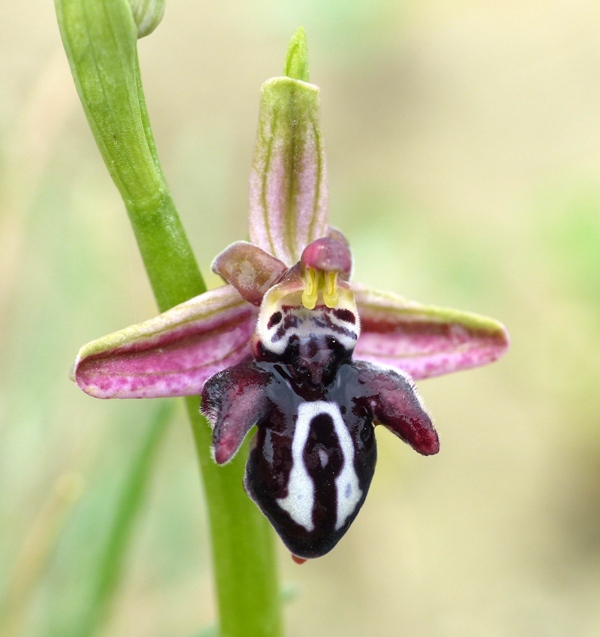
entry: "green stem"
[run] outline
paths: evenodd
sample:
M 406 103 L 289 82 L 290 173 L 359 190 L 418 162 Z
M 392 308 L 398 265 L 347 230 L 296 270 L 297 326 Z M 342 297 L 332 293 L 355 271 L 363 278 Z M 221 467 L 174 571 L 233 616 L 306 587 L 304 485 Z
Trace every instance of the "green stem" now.
M 136 45 L 137 33 L 128 0 L 55 0 L 61 34 L 76 86 L 94 136 L 109 171 L 124 200 L 158 306 L 163 310 L 203 292 L 205 286 L 173 202 L 158 159 L 146 109 L 138 66 Z M 208 424 L 198 413 L 199 399 L 186 400 L 208 503 L 221 637 L 276 637 L 281 634 L 280 607 L 272 531 L 263 516 L 243 492 L 241 480 L 248 448 L 226 467 L 218 467 L 209 455 L 211 436 Z
M 281 634 L 280 599 L 276 575 L 276 558 L 273 532 L 268 522 L 241 488 L 248 450 L 248 441 L 231 462 L 215 471 L 215 462 L 203 452 L 209 447 L 212 435 L 206 420 L 199 414 L 199 398 L 192 397 L 185 400 L 193 430 L 195 443 L 201 465 L 206 492 L 211 494 L 208 505 L 214 559 L 216 566 L 216 577 L 219 594 L 220 637 L 256 636 L 275 637 Z

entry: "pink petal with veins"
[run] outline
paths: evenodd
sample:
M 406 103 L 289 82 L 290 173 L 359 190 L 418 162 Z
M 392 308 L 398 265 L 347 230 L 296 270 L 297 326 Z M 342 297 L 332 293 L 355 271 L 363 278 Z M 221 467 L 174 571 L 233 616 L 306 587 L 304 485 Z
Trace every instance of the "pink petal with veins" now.
M 205 381 L 216 372 L 237 363 L 250 353 L 250 339 L 256 322 L 257 310 L 241 298 L 232 286 L 223 286 L 177 306 L 148 321 L 125 329 L 88 344 L 80 350 L 73 371 L 73 379 L 83 391 L 97 398 L 135 398 L 168 397 L 200 394 Z
M 282 261 L 289 267 L 298 262 L 305 245 L 327 234 L 327 190 L 325 156 L 323 141 L 319 126 L 319 91 L 315 85 L 286 77 L 278 77 L 267 81 L 262 87 L 258 133 L 250 181 L 249 229 L 251 242 Z
M 495 361 L 506 352 L 509 344 L 508 334 L 504 326 L 495 320 L 472 313 L 418 304 L 393 294 L 372 290 L 353 284 L 361 323 L 361 333 L 354 354 L 355 358 L 396 367 L 416 379 L 422 379 L 482 365 Z

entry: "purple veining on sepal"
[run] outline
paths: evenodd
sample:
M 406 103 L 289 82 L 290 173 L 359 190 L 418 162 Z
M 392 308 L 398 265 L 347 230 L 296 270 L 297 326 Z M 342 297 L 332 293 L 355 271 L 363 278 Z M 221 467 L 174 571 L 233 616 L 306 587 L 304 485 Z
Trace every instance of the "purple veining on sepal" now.
M 393 294 L 372 290 L 353 284 L 361 322 L 362 331 L 355 350 L 355 358 L 390 365 L 407 373 L 415 379 L 422 379 L 482 365 L 495 361 L 505 353 L 509 345 L 508 333 L 502 324 L 489 318 L 472 313 L 422 305 Z
M 238 362 L 250 354 L 250 339 L 256 321 L 257 309 L 242 299 L 232 286 L 223 286 L 177 306 L 150 320 L 89 343 L 80 350 L 73 371 L 73 379 L 83 391 L 97 398 L 137 398 L 168 397 L 200 394 L 205 381 L 214 374 Z
M 232 244 L 215 258 L 212 265 L 212 270 L 230 284 L 234 286 L 243 298 L 254 305 L 259 306 L 265 293 L 283 276 L 287 269 L 286 265 L 260 248 L 247 242 L 240 241 Z
M 312 242 L 303 250 L 301 257 L 301 262 L 304 267 L 308 267 L 325 272 L 334 272 L 346 275 L 350 273 L 352 266 L 352 262 L 350 252 L 342 242 L 330 237 L 323 237 Z
M 319 125 L 319 91 L 315 85 L 286 77 L 276 77 L 264 83 L 261 92 L 259 127 L 250 182 L 249 230 L 251 242 L 278 258 L 289 267 L 298 261 L 304 247 L 314 240 L 324 236 L 327 231 L 327 185 L 324 147 Z

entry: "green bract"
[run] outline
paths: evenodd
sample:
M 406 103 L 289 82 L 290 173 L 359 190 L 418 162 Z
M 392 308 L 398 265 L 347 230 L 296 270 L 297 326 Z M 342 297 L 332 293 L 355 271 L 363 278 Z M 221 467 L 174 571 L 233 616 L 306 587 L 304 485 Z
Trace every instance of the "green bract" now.
M 283 75 L 290 78 L 301 80 L 309 83 L 308 53 L 305 30 L 300 26 L 293 36 L 289 43 L 284 68 Z

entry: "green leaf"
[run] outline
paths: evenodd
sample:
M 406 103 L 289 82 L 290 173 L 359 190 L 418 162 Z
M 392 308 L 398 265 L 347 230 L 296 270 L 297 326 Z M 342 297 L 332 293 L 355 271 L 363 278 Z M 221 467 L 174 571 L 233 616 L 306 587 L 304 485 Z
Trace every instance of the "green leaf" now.
M 126 555 L 130 545 L 134 528 L 144 501 L 156 457 L 175 406 L 174 400 L 162 402 L 158 405 L 137 456 L 133 459 L 118 502 L 110 531 L 100 552 L 97 567 L 88 575 L 92 581 L 92 592 L 86 614 L 73 633 L 74 637 L 94 635 L 106 620 L 113 605 L 123 574 Z
M 63 41 L 80 98 L 94 136 L 112 177 L 126 202 L 143 202 L 150 207 L 154 198 L 162 195 L 163 185 L 160 171 L 154 163 L 143 123 L 137 79 L 137 29 L 128 0 L 55 0 Z

